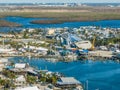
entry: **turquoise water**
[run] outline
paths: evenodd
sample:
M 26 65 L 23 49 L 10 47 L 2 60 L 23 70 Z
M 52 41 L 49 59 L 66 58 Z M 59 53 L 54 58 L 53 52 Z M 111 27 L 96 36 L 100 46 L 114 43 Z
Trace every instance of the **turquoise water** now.
M 120 28 L 120 20 L 109 20 L 95 21 L 81 22 L 67 22 L 60 24 L 31 24 L 30 22 L 34 20 L 39 20 L 43 19 L 41 20 L 50 19 L 52 18 L 31 18 L 17 17 L 6 17 L 1 19 L 5 20 L 17 23 L 22 25 L 22 27 L 18 28 L 18 27 L 16 28 L 12 28 L 12 29 L 17 31 L 18 29 L 18 31 L 22 29 L 20 28 L 40 28 L 55 27 L 66 27 L 75 28 L 79 28 L 81 26 L 92 26 L 96 25 L 94 26 L 109 27 L 116 28 Z M 1 29 L 0 27 L 1 31 L 6 32 L 10 30 L 10 28 L 3 27 L 5 28 L 2 27 Z
M 49 62 L 43 59 L 35 58 L 27 59 L 29 58 L 17 57 L 13 57 L 15 58 L 11 58 L 10 60 L 14 60 L 16 62 L 20 62 L 18 61 L 24 62 L 28 62 L 30 65 L 35 67 L 39 69 L 45 69 L 46 66 L 47 68 L 47 69 L 51 71 L 60 72 L 64 74 L 66 76 L 72 76 L 76 78 L 77 79 L 82 82 L 83 86 L 85 84 L 88 79 L 88 82 L 89 90 L 94 90 L 98 88 L 100 89 L 98 90 L 120 90 L 120 64 L 118 62 L 110 61 L 112 60 L 106 61 L 90 61 L 92 60 L 82 62 L 80 61 L 66 63 L 64 62 L 57 62 L 55 63 Z

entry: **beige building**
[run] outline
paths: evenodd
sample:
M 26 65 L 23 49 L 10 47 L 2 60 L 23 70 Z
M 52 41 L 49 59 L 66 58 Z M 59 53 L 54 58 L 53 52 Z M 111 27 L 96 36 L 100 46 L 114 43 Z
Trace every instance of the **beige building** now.
M 52 28 L 48 30 L 48 35 L 53 35 L 55 33 L 55 29 L 52 29 Z
M 89 41 L 80 41 L 75 43 L 78 48 L 83 49 L 90 49 L 92 47 L 92 43 Z

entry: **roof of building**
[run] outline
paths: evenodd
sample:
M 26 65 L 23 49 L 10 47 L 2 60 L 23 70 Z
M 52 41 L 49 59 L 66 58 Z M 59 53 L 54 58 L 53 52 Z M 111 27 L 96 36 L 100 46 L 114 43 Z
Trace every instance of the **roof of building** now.
M 46 48 L 41 47 L 29 46 L 29 49 L 33 50 L 33 49 L 41 51 L 48 51 L 48 49 Z M 23 48 L 28 48 L 28 46 L 27 46 Z
M 5 63 L 9 61 L 8 60 L 7 58 L 1 58 L 0 61 L 1 63 Z
M 61 81 L 58 81 L 57 84 L 62 84 L 60 85 L 67 84 L 80 84 L 80 82 L 73 77 L 61 77 L 61 79 L 60 77 Z
M 15 66 L 15 68 L 22 69 L 23 69 L 27 66 L 26 65 L 25 63 L 16 63 Z
M 89 49 L 93 46 L 92 45 L 90 41 L 78 41 L 80 42 L 76 42 L 75 45 L 80 48 L 83 49 Z

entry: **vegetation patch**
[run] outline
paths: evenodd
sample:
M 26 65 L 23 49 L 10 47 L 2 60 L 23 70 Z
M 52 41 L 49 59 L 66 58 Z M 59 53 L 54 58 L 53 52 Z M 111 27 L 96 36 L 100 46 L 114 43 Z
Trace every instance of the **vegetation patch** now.
M 4 20 L 0 20 L 0 27 L 20 27 L 21 25 L 16 23 L 10 22 Z

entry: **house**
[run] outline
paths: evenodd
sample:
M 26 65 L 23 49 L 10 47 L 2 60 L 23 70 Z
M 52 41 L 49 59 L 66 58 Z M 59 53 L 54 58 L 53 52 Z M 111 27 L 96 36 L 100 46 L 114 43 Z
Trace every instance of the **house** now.
M 61 77 L 60 80 L 57 81 L 57 87 L 61 88 L 65 88 L 63 89 L 68 88 L 76 88 L 76 87 L 81 85 L 81 83 L 73 77 Z M 81 90 L 82 90 L 82 89 L 81 88 Z
M 35 76 L 37 76 L 37 72 L 34 71 L 32 67 L 30 67 L 28 63 L 16 63 L 13 69 L 12 67 L 11 69 L 9 70 L 17 75 L 24 75 L 29 74 Z
M 50 28 L 47 33 L 49 35 L 53 35 L 55 33 L 55 29 L 54 28 Z
M 15 69 L 24 69 L 28 67 L 29 65 L 25 63 L 16 63 L 15 65 Z
M 15 80 L 15 86 L 20 87 L 25 85 L 26 81 L 25 77 L 22 75 L 18 75 L 18 76 Z

